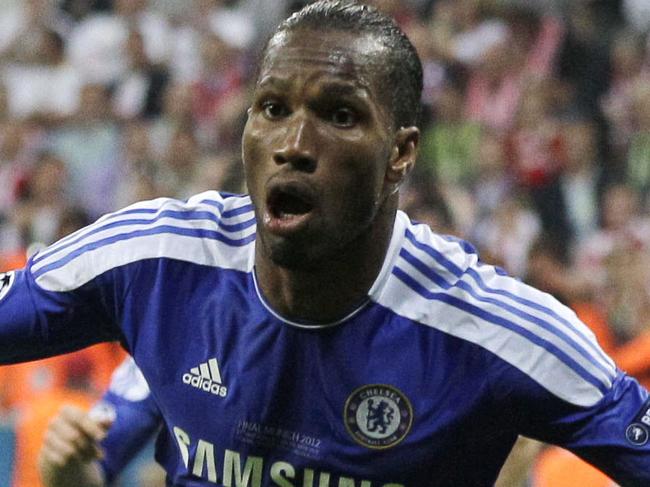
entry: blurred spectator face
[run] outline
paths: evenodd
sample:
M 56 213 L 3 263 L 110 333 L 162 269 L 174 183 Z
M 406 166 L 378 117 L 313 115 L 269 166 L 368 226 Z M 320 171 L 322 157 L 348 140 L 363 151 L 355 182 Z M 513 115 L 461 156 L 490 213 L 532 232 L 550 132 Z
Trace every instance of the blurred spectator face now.
M 456 9 L 456 5 L 453 0 L 438 0 L 434 2 L 433 9 L 431 14 L 431 18 L 437 22 L 443 24 L 447 26 L 451 26 L 455 22 L 455 18 L 457 14 Z
M 144 41 L 142 35 L 133 29 L 129 34 L 126 44 L 126 52 L 132 68 L 138 68 L 146 66 L 149 62 L 145 50 Z
M 640 81 L 634 92 L 634 113 L 638 128 L 642 131 L 650 132 L 650 87 L 647 81 Z
M 51 31 L 46 31 L 42 37 L 39 56 L 44 64 L 55 66 L 61 63 L 64 59 L 64 42 L 62 38 L 58 33 Z
M 45 155 L 36 166 L 29 183 L 34 199 L 44 203 L 48 203 L 64 194 L 68 183 L 68 175 L 65 163 L 53 155 Z
M 635 191 L 631 188 L 622 184 L 611 186 L 605 193 L 603 199 L 603 221 L 605 229 L 616 230 L 621 229 L 631 222 L 638 212 L 639 204 L 639 198 Z
M 92 10 L 94 2 L 87 0 L 68 0 L 66 6 L 66 10 L 72 18 L 78 21 L 82 19 L 88 15 Z
M 52 0 L 27 0 L 23 3 L 25 4 L 27 13 L 30 19 L 34 22 L 44 21 L 52 12 L 52 11 L 55 6 L 55 2 Z
M 464 104 L 463 96 L 459 89 L 449 84 L 441 93 L 435 104 L 436 114 L 436 118 L 441 121 L 449 121 L 451 122 L 460 120 L 462 116 Z
M 6 126 L 2 134 L 0 134 L 0 162 L 5 161 L 11 161 L 17 158 L 21 150 L 22 150 L 25 137 L 25 129 L 20 123 L 13 123 Z
M 175 118 L 180 118 L 191 117 L 192 111 L 193 95 L 191 86 L 178 84 L 175 85 L 169 84 L 164 96 L 163 107 L 163 112 L 168 116 Z
M 577 37 L 579 39 L 586 42 L 590 42 L 598 31 L 596 18 L 592 9 L 587 3 L 589 2 L 581 1 L 579 2 L 570 2 L 569 21 L 573 32 Z
M 170 143 L 168 150 L 168 163 L 171 168 L 177 171 L 186 169 L 193 170 L 196 162 L 199 150 L 197 142 L 194 136 L 190 131 L 184 130 L 180 130 L 175 134 Z
M 88 216 L 82 209 L 72 207 L 66 210 L 61 216 L 58 229 L 57 228 L 56 241 L 90 224 L 91 222 Z
M 0 120 L 8 119 L 9 118 L 8 95 L 6 87 L 0 83 Z
M 82 87 L 80 95 L 80 105 L 79 116 L 82 121 L 98 121 L 105 120 L 109 115 L 109 110 L 110 104 L 107 90 L 104 86 L 96 84 L 88 84 Z
M 455 9 L 455 17 L 461 28 L 468 29 L 477 24 L 481 19 L 481 4 L 482 0 L 457 0 L 454 5 Z
M 632 33 L 625 33 L 615 39 L 611 48 L 611 59 L 613 71 L 620 76 L 627 77 L 632 77 L 639 73 L 643 65 L 645 52 L 643 44 L 640 38 Z
M 518 115 L 518 121 L 521 126 L 534 128 L 545 118 L 549 111 L 548 100 L 544 91 L 540 89 L 529 89 L 524 94 L 521 100 L 521 104 Z
M 565 124 L 563 132 L 564 142 L 563 146 L 566 158 L 565 161 L 567 171 L 573 171 L 590 166 L 594 163 L 597 156 L 597 136 L 596 127 L 591 123 L 587 121 L 576 121 Z
M 501 81 L 508 72 L 511 66 L 512 50 L 507 40 L 506 41 L 497 43 L 485 51 L 482 58 L 479 63 L 478 67 L 483 75 L 490 81 L 495 82 Z
M 115 11 L 118 15 L 125 16 L 131 16 L 138 13 L 146 8 L 148 4 L 148 0 L 115 0 L 114 7 Z
M 150 150 L 151 148 L 148 129 L 144 123 L 133 123 L 126 128 L 124 133 L 125 147 L 128 158 L 132 161 L 139 161 L 148 160 L 150 156 Z
M 431 38 L 431 33 L 427 25 L 421 22 L 414 21 L 405 26 L 404 25 L 404 30 L 411 42 L 416 49 L 420 58 L 424 61 L 429 60 L 435 57 L 434 45 Z
M 478 150 L 478 161 L 479 171 L 485 175 L 501 172 L 504 167 L 504 163 L 505 159 L 504 154 L 504 147 L 501 138 L 494 133 L 485 130 L 482 135 Z
M 567 266 L 560 258 L 558 254 L 558 245 L 556 240 L 551 237 L 542 236 L 535 241 L 532 245 L 528 256 L 528 260 L 526 281 L 530 284 L 545 292 L 551 293 L 557 297 L 565 298 L 567 293 L 567 287 L 571 278 L 571 274 L 567 270 Z
M 217 189 L 222 190 L 226 184 L 234 167 L 234 158 L 231 156 L 222 156 L 212 158 L 199 165 L 196 177 L 196 182 L 195 191 L 198 192 Z
M 207 34 L 203 39 L 201 54 L 205 69 L 209 72 L 216 71 L 225 71 L 233 58 L 233 51 L 221 38 L 214 34 Z

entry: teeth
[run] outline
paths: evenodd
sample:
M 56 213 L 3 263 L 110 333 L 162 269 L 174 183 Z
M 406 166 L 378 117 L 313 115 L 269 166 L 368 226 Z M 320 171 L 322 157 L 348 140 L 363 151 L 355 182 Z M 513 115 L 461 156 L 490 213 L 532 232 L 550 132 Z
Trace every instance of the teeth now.
M 273 211 L 281 218 L 286 218 L 307 213 L 311 210 L 311 205 L 302 200 L 298 197 L 289 194 L 285 194 L 276 199 L 271 206 Z

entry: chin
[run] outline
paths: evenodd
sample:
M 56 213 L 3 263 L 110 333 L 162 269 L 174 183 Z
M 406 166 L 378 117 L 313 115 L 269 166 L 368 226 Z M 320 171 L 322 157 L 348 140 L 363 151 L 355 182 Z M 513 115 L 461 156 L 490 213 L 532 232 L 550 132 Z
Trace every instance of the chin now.
M 302 271 L 316 270 L 324 265 L 328 265 L 330 261 L 327 257 L 328 253 L 322 247 L 322 245 L 315 245 L 314 239 L 298 239 L 278 238 L 266 243 L 267 254 L 275 265 L 289 270 Z

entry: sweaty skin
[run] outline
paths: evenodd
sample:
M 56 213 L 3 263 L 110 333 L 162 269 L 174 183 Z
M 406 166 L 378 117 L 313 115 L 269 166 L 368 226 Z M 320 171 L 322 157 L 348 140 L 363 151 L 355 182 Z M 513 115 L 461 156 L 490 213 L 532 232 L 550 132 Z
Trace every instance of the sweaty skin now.
M 396 189 L 415 162 L 419 133 L 416 127 L 394 128 L 389 96 L 383 93 L 381 66 L 383 48 L 371 35 L 363 36 L 336 31 L 299 31 L 281 34 L 272 44 L 264 60 L 243 137 L 243 156 L 249 192 L 255 205 L 258 224 L 255 263 L 258 283 L 270 305 L 287 318 L 322 323 L 343 318 L 363 301 L 380 270 L 390 238 L 397 205 Z M 282 211 L 287 194 L 300 200 L 299 210 Z

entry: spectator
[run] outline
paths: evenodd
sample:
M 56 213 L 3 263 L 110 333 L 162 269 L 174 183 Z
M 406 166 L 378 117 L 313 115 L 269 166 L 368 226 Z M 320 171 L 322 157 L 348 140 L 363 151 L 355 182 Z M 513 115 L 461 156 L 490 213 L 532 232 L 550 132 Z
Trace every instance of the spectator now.
M 639 80 L 633 92 L 633 111 L 636 129 L 631 136 L 626 168 L 629 183 L 641 193 L 644 206 L 648 207 L 648 197 L 650 193 L 650 86 L 648 82 L 650 78 L 645 81 Z
M 130 119 L 142 117 L 147 118 L 153 118 L 161 114 L 163 96 L 169 77 L 166 67 L 152 63 L 146 55 L 142 34 L 132 29 L 127 39 L 125 48 L 128 66 L 126 73 L 118 80 L 113 97 L 114 110 L 117 116 L 126 119 Z
M 8 91 L 8 102 L 12 115 L 19 118 L 42 117 L 47 121 L 54 122 L 62 118 L 71 116 L 79 107 L 79 96 L 82 82 L 79 72 L 67 62 L 64 56 L 64 40 L 56 31 L 46 30 L 39 37 L 39 42 L 35 47 L 34 57 L 39 63 L 27 64 L 14 64 L 7 67 L 4 78 Z
M 515 185 L 515 179 L 512 172 L 508 169 L 503 138 L 494 131 L 484 128 L 481 133 L 481 137 L 478 146 L 478 151 L 476 163 L 476 177 L 472 189 L 473 204 L 476 212 L 476 220 L 473 224 L 486 218 L 493 214 L 502 203 L 508 199 Z
M 467 186 L 473 183 L 476 176 L 476 162 L 481 130 L 480 124 L 463 119 L 463 93 L 458 87 L 448 84 L 441 92 L 433 106 L 436 122 L 422 134 L 421 161 L 425 164 L 431 164 L 430 169 L 442 183 L 454 186 Z
M 166 152 L 171 139 L 176 131 L 184 127 L 189 127 L 190 130 L 194 130 L 193 101 L 193 91 L 191 86 L 184 84 L 171 84 L 166 86 L 163 98 L 162 111 L 159 117 L 149 123 L 148 128 L 152 146 L 152 150 L 156 157 L 161 158 Z
M 129 67 L 125 49 L 129 33 L 129 26 L 133 26 L 142 36 L 147 57 L 154 63 L 167 61 L 169 26 L 165 18 L 150 8 L 147 0 L 115 0 L 113 13 L 95 13 L 85 18 L 73 28 L 68 41 L 68 53 L 72 64 L 80 70 L 85 80 L 89 82 L 107 85 L 118 80 Z
M 153 153 L 148 126 L 143 122 L 135 121 L 125 127 L 123 131 L 123 154 L 120 175 L 117 190 L 116 189 L 118 206 L 122 207 L 135 202 L 163 196 L 164 192 L 160 182 L 161 177 L 162 163 Z
M 571 241 L 575 243 L 583 240 L 597 230 L 599 217 L 598 210 L 598 202 L 600 198 L 600 187 L 603 175 L 602 165 L 603 161 L 599 159 L 598 150 L 598 130 L 594 122 L 579 116 L 578 118 L 565 120 L 562 124 L 562 136 L 563 170 L 560 176 L 559 182 L 563 207 L 566 212 L 566 221 L 570 230 Z
M 621 367 L 646 382 L 650 336 L 643 322 L 645 295 L 630 292 L 625 278 L 645 280 L 637 271 L 646 266 L 650 239 L 650 95 L 650 57 L 645 0 L 600 0 L 584 2 L 509 0 L 501 3 L 490 0 L 381 0 L 374 3 L 397 16 L 421 55 L 425 70 L 420 170 L 401 203 L 416 219 L 429 223 L 439 232 L 471 237 L 483 248 L 482 259 L 500 264 L 564 299 L 593 330 Z M 136 200 L 193 193 L 210 188 L 243 190 L 238 142 L 248 103 L 248 85 L 256 49 L 281 18 L 307 0 L 193 0 L 185 2 L 134 0 L 11 0 L 0 3 L 0 271 L 23 266 L 29 243 L 65 237 L 80 222 Z M 578 485 L 581 467 L 551 449 L 543 456 L 569 466 L 564 481 Z M 551 467 L 536 470 L 535 483 L 561 482 Z
M 571 98 L 577 109 L 594 117 L 600 113 L 598 105 L 601 95 L 607 91 L 611 69 L 607 46 L 607 39 L 604 34 L 599 28 L 600 21 L 592 4 L 582 2 L 578 3 L 572 2 L 569 8 L 568 20 L 569 26 L 568 32 L 560 51 L 559 64 L 560 79 L 566 82 L 572 92 Z
M 192 189 L 196 181 L 201 155 L 197 139 L 191 130 L 183 129 L 179 129 L 174 135 L 168 148 L 167 154 L 164 160 L 161 175 L 161 179 L 165 194 L 181 199 L 184 199 L 192 195 Z
M 208 34 L 204 38 L 201 50 L 203 67 L 200 78 L 193 85 L 193 113 L 202 146 L 215 150 L 220 148 L 220 135 L 217 130 L 220 111 L 229 99 L 236 97 L 244 90 L 244 71 L 242 65 L 241 53 L 222 38 L 215 34 Z
M 80 108 L 71 122 L 51 132 L 50 141 L 52 152 L 67 162 L 71 177 L 70 194 L 93 218 L 115 208 L 116 186 L 118 175 L 118 149 L 120 141 L 119 128 L 111 116 L 108 92 L 104 86 L 90 84 L 82 87 Z
M 525 200 L 521 196 L 511 195 L 498 207 L 494 213 L 487 218 L 479 222 L 474 231 L 474 238 L 486 261 L 502 266 L 511 275 L 522 277 L 527 273 L 527 258 L 530 247 L 542 230 L 541 223 L 535 212 L 525 204 Z
M 71 204 L 67 192 L 69 184 L 69 177 L 65 162 L 49 153 L 44 153 L 38 159 L 25 185 L 25 194 L 22 201 L 17 206 L 14 213 L 15 219 L 14 223 L 19 231 L 24 248 L 28 248 L 33 243 L 38 243 L 42 245 L 48 245 L 54 242 L 57 235 L 57 231 L 62 215 Z
M 579 275 L 583 277 L 587 288 L 596 295 L 602 295 L 607 284 L 607 272 L 606 261 L 609 256 L 619 249 L 648 249 L 650 242 L 650 219 L 641 211 L 639 194 L 629 186 L 620 183 L 610 186 L 605 190 L 601 201 L 602 209 L 602 220 L 601 227 L 582 242 L 576 249 L 576 264 Z
M 608 90 L 601 99 L 600 104 L 609 127 L 609 142 L 612 146 L 614 155 L 620 158 L 624 156 L 629 148 L 630 140 L 635 129 L 634 110 L 634 88 L 648 75 L 644 71 L 645 48 L 642 36 L 628 30 L 624 30 L 619 32 L 612 42 L 610 49 L 611 64 L 612 68 Z M 617 160 L 617 167 L 624 166 L 624 161 Z
M 550 86 L 543 79 L 527 87 L 523 94 L 522 102 L 517 114 L 516 125 L 508 140 L 508 155 L 511 169 L 517 177 L 517 182 L 530 196 L 535 209 L 541 219 L 544 229 L 565 240 L 570 236 L 566 214 L 558 183 L 558 179 L 562 169 L 560 127 L 552 105 Z

